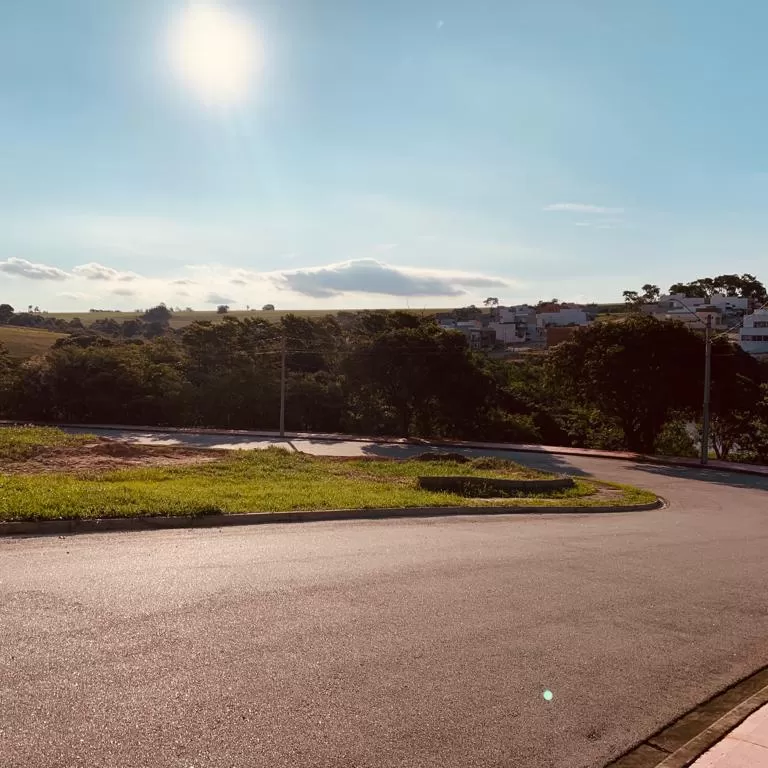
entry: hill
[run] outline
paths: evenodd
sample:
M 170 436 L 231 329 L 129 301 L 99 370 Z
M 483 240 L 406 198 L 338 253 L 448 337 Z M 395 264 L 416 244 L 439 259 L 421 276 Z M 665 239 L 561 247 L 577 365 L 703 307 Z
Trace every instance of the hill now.
M 27 358 L 46 353 L 58 339 L 64 338 L 66 334 L 31 328 L 0 325 L 0 342 L 6 346 L 13 357 Z
M 173 328 L 180 328 L 197 321 L 211 320 L 215 321 L 227 316 L 239 318 L 249 317 L 254 318 L 262 318 L 272 322 L 278 322 L 284 315 L 291 314 L 308 318 L 317 318 L 329 315 L 335 315 L 341 312 L 357 312 L 363 310 L 275 310 L 271 311 L 255 310 L 232 310 L 225 315 L 218 313 L 214 310 L 208 311 L 184 311 L 174 312 L 169 325 Z M 54 312 L 46 312 L 45 316 L 70 320 L 78 317 L 86 327 L 99 319 L 113 319 L 120 322 L 140 317 L 142 313 L 138 312 Z M 400 310 L 419 315 L 430 315 L 440 312 L 451 312 L 451 309 L 432 308 Z

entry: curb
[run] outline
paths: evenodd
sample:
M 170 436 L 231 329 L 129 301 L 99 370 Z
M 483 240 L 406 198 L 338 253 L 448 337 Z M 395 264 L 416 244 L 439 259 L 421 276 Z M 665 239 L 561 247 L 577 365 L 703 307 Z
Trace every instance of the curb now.
M 209 515 L 197 517 L 175 516 L 147 516 L 143 517 L 14 521 L 0 522 L 0 536 L 54 535 L 122 531 L 141 531 L 162 529 L 228 527 L 235 526 L 286 523 L 385 519 L 392 518 L 422 518 L 467 515 L 542 514 L 600 514 L 648 511 L 662 508 L 666 504 L 660 497 L 653 503 L 618 506 L 552 506 L 548 507 L 524 506 L 494 506 L 385 508 L 334 510 L 312 510 L 269 513 L 265 512 L 234 514 Z
M 764 667 L 699 705 L 669 725 L 664 727 L 617 759 L 607 764 L 606 768 L 686 768 L 750 715 L 768 702 L 768 667 Z

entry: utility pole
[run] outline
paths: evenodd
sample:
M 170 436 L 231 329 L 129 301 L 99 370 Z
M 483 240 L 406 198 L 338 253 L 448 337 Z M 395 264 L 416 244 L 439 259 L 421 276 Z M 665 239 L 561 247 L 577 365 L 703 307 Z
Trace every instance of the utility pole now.
M 287 355 L 286 344 L 286 337 L 283 333 L 281 349 L 281 376 L 280 399 L 280 414 L 279 423 L 280 437 L 285 437 L 285 415 L 286 393 L 286 359 Z
M 705 338 L 705 357 L 704 380 L 703 407 L 702 433 L 701 440 L 701 464 L 706 465 L 708 461 L 709 445 L 710 417 L 711 364 L 712 344 L 711 332 L 712 320 L 712 315 L 708 314 L 706 319 Z

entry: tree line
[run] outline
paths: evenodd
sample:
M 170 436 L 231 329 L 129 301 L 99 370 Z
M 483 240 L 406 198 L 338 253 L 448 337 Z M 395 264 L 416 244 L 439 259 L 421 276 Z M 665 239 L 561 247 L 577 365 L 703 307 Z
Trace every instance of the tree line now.
M 759 304 L 768 302 L 768 293 L 763 283 L 754 276 L 748 273 L 740 274 L 725 274 L 713 277 L 700 278 L 687 283 L 679 282 L 670 286 L 667 294 L 680 294 L 693 298 L 711 299 L 715 293 L 731 297 L 747 298 Z M 626 290 L 622 293 L 623 299 L 627 305 L 636 306 L 658 302 L 661 294 L 660 288 L 653 284 L 644 284 L 640 291 Z
M 678 322 L 631 314 L 619 322 L 598 322 L 578 330 L 572 338 L 543 355 L 521 355 L 514 361 L 492 359 L 471 349 L 462 333 L 442 330 L 434 320 L 402 312 L 345 312 L 315 320 L 288 314 L 278 322 L 224 315 L 220 322 L 200 321 L 175 331 L 169 328 L 169 310 L 148 311 L 147 316 L 94 331 L 92 327 L 59 340 L 45 356 L 25 361 L 14 360 L 0 345 L 0 413 L 4 418 L 63 422 L 271 429 L 278 427 L 283 349 L 286 373 L 286 426 L 287 430 L 527 442 L 686 455 L 695 453 L 695 425 L 702 413 L 704 339 Z M 768 462 L 768 372 L 765 366 L 720 336 L 714 340 L 712 360 L 712 440 L 718 457 Z M 138 321 L 143 333 L 126 333 Z

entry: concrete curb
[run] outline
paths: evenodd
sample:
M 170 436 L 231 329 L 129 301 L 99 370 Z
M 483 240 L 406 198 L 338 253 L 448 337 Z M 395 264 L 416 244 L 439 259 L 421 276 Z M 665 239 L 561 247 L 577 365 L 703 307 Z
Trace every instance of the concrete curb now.
M 756 672 L 701 704 L 609 764 L 605 768 L 686 768 L 750 715 L 768 702 L 768 666 Z
M 599 514 L 647 511 L 662 508 L 666 504 L 660 497 L 655 502 L 632 505 L 594 506 L 551 506 L 547 507 L 503 506 L 430 507 L 292 511 L 273 513 L 263 512 L 223 515 L 209 515 L 197 517 L 173 516 L 152 516 L 125 518 L 113 518 L 13 521 L 0 522 L 0 536 L 54 535 L 122 531 L 140 531 L 160 529 L 224 527 L 246 525 L 332 521 L 365 520 L 395 518 L 421 518 L 466 515 L 541 514 Z

